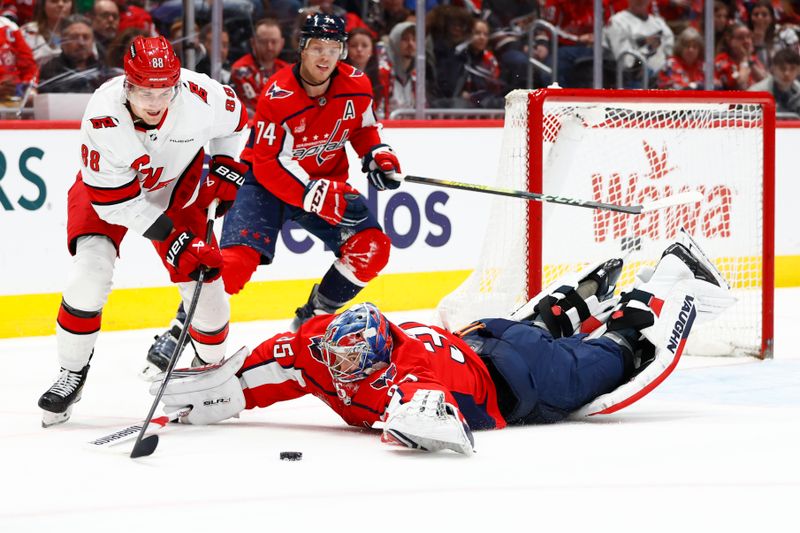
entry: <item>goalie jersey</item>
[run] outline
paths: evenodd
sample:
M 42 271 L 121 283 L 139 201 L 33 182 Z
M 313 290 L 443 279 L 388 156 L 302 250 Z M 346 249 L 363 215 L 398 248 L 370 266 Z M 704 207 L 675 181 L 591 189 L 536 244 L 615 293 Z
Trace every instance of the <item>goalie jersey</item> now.
M 124 226 L 140 234 L 149 229 L 159 216 L 171 208 L 180 209 L 193 203 L 197 194 L 204 156 L 204 148 L 207 144 L 211 155 L 223 155 L 236 158 L 243 142 L 241 133 L 247 122 L 247 113 L 233 90 L 201 74 L 181 68 L 180 88 L 159 124 L 152 128 L 134 122 L 126 104 L 124 76 L 115 77 L 104 84 L 91 97 L 81 123 L 81 165 L 78 177 L 86 186 L 92 205 L 100 218 L 112 224 Z
M 321 97 L 310 98 L 302 86 L 297 65 L 284 68 L 268 80 L 258 102 L 252 135 L 253 141 L 252 154 L 247 148 L 241 158 L 253 162 L 253 171 L 257 181 L 281 200 L 291 205 L 302 207 L 305 188 L 310 180 L 322 178 L 345 182 L 348 178 L 348 163 L 344 145 L 349 141 L 359 157 L 363 157 L 372 147 L 381 143 L 378 126 L 373 109 L 373 96 L 371 83 L 364 73 L 341 61 L 332 75 L 329 88 Z
M 351 383 L 335 382 L 323 361 L 318 345 L 334 315 L 323 315 L 309 320 L 295 333 L 278 334 L 259 345 L 245 361 L 239 373 L 248 409 L 261 407 L 311 394 L 326 403 L 350 425 L 368 427 L 381 420 L 389 403 L 395 395 L 401 395 L 401 401 L 409 401 L 418 389 L 443 390 L 447 402 L 457 404 L 462 415 L 472 429 L 500 429 L 507 425 L 498 408 L 495 388 L 488 371 L 478 356 L 460 338 L 441 328 L 413 322 L 390 326 L 394 344 L 389 366 L 376 371 L 365 378 Z

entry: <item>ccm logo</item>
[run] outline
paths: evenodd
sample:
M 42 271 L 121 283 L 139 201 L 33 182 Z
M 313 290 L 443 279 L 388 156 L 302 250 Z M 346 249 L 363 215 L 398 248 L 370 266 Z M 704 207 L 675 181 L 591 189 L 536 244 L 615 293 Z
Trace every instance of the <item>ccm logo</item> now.
M 182 250 L 193 237 L 189 232 L 184 231 L 175 238 L 171 244 L 166 256 L 166 260 L 171 266 L 176 267 L 177 263 L 177 259 Z
M 314 186 L 313 196 L 312 197 L 309 211 L 315 212 L 319 212 L 322 207 L 323 201 L 326 195 L 329 184 L 327 181 L 317 181 Z

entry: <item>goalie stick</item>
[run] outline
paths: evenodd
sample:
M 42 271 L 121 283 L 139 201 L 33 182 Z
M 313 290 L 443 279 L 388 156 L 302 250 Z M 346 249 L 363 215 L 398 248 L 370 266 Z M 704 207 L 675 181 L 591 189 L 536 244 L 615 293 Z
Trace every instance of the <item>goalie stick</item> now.
M 90 446 L 96 449 L 107 449 L 130 441 L 136 438 L 145 423 L 141 423 L 128 426 L 88 442 Z M 152 419 L 147 427 L 147 431 L 151 434 L 164 428 L 171 422 L 189 414 L 191 408 L 187 407 L 177 411 Z
M 630 214 L 642 214 L 664 208 L 679 205 L 703 201 L 703 195 L 698 191 L 689 191 L 675 194 L 657 200 L 644 202 L 638 205 L 621 205 L 531 192 L 512 189 L 481 185 L 419 176 L 398 174 L 394 179 L 408 182 L 439 186 L 443 187 L 520 198 L 535 201 L 619 212 Z
M 164 378 L 138 434 L 136 441 L 130 454 L 131 459 L 151 455 L 155 450 L 158 444 L 158 435 L 151 435 L 145 438 L 144 435 L 149 427 L 167 384 L 176 364 L 193 318 L 204 282 L 206 270 L 201 268 L 186 315 L 185 322 L 165 373 Z M 207 216 L 207 222 L 205 239 L 207 243 L 212 239 L 214 219 L 218 200 L 214 198 L 208 207 Z

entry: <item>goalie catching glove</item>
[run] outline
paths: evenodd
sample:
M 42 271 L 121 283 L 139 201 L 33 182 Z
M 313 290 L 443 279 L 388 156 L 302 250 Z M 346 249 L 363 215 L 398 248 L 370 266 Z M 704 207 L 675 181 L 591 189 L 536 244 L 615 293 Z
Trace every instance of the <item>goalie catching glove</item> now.
M 210 205 L 211 201 L 216 198 L 220 200 L 214 216 L 219 217 L 229 210 L 235 200 L 238 190 L 244 182 L 244 176 L 249 168 L 247 164 L 238 162 L 228 156 L 214 156 L 209 163 L 209 172 L 198 193 L 197 205 L 204 208 Z
M 306 186 L 303 201 L 303 209 L 317 215 L 333 226 L 341 225 L 354 226 L 367 219 L 367 208 L 363 202 L 358 202 L 359 192 L 347 183 L 325 179 L 317 179 L 309 182 Z
M 367 173 L 368 180 L 379 192 L 388 189 L 397 189 L 400 185 L 400 181 L 395 179 L 395 175 L 401 171 L 399 161 L 391 147 L 385 144 L 380 144 L 372 147 L 362 160 L 362 172 Z
M 387 409 L 388 415 L 386 419 L 381 440 L 386 443 L 396 444 L 424 451 L 437 451 L 443 449 L 449 449 L 462 454 L 471 455 L 474 451 L 474 440 L 470 428 L 462 419 L 457 407 L 445 401 L 445 396 L 443 391 L 421 389 L 416 391 L 410 402 L 400 404 L 399 394 L 395 394 Z
M 180 422 L 197 425 L 212 424 L 238 415 L 245 408 L 245 399 L 242 387 L 236 374 L 241 368 L 250 351 L 244 346 L 228 359 L 216 364 L 186 369 L 177 369 L 173 372 L 162 397 L 165 412 L 175 412 L 187 407 L 191 408 L 188 414 L 179 418 Z M 149 393 L 156 395 L 165 376 L 162 372 L 151 385 Z

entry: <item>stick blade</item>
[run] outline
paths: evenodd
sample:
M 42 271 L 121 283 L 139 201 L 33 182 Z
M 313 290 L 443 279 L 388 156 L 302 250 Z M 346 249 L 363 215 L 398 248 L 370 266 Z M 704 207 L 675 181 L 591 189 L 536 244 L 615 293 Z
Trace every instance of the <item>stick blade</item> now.
M 688 191 L 675 194 L 656 200 L 649 202 L 643 202 L 641 214 L 669 207 L 686 204 L 697 203 L 703 201 L 703 196 L 700 192 L 695 190 L 696 191 Z
M 158 435 L 150 435 L 135 444 L 130 454 L 130 458 L 136 458 L 150 456 L 155 450 L 159 441 Z

